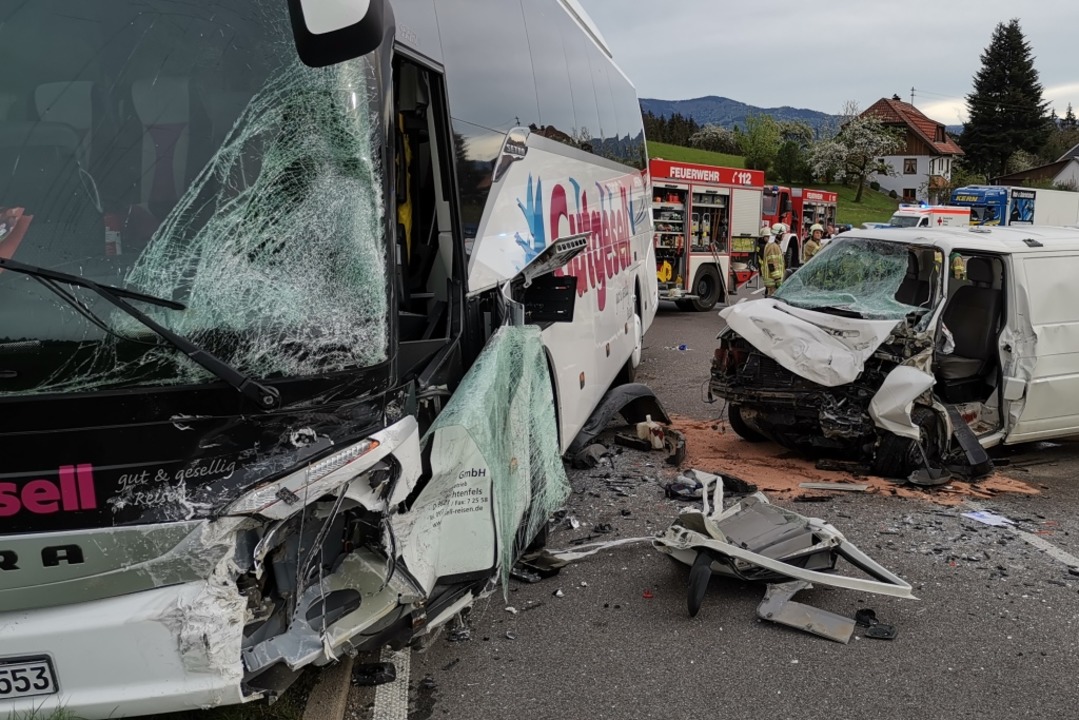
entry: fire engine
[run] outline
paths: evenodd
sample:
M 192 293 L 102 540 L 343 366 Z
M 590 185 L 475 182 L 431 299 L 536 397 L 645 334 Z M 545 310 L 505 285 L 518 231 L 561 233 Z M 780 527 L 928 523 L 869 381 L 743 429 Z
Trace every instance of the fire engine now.
M 817 222 L 823 226 L 835 225 L 836 220 L 838 195 L 834 192 L 812 189 L 795 188 L 773 185 L 763 188 L 762 222 L 771 225 L 778 222 L 786 223 L 793 232 L 805 235 L 805 229 Z
M 793 221 L 791 225 L 792 231 L 797 232 L 802 236 L 808 235 L 808 228 L 814 224 L 820 224 L 825 227 L 836 224 L 838 194 L 834 192 L 812 189 L 792 188 Z M 801 230 L 796 229 L 800 224 Z
M 753 259 L 761 220 L 764 173 L 760 171 L 652 159 L 649 166 L 653 196 L 654 241 L 660 299 L 673 300 L 681 310 L 707 311 L 749 282 L 756 274 Z

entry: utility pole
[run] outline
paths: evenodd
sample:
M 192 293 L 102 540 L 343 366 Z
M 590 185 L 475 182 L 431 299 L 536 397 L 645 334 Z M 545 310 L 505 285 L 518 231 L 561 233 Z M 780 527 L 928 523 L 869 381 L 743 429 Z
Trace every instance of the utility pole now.
M 912 86 L 911 91 L 911 103 L 912 107 L 914 104 L 915 88 L 916 87 Z

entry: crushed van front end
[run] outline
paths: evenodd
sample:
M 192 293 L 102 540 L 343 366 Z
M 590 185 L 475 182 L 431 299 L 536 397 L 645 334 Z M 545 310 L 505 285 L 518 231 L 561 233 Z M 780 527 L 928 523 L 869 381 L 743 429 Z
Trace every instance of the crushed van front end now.
M 713 396 L 727 401 L 732 428 L 748 440 L 769 439 L 813 458 L 830 457 L 857 462 L 879 475 L 907 478 L 920 470 L 939 478 L 939 468 L 952 460 L 951 437 L 955 429 L 947 407 L 935 396 L 933 320 L 942 296 L 942 254 L 935 248 L 851 237 L 837 239 L 791 278 L 774 298 L 741 303 L 721 312 L 728 326 L 721 332 L 711 367 L 710 390 Z

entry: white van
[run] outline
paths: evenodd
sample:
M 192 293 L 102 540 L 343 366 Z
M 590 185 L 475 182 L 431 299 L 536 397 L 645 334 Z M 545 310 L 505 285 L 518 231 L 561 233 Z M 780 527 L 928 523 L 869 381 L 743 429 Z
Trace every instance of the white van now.
M 720 313 L 728 321 L 712 364 L 711 392 L 729 402 L 732 428 L 750 441 L 767 437 L 805 453 L 861 458 L 879 473 L 903 478 L 916 472 L 932 474 L 934 481 L 946 481 L 945 468 L 974 476 L 987 474 L 993 466 L 984 449 L 995 445 L 1044 440 L 1079 433 L 1079 242 L 1079 230 L 1042 227 L 996 228 L 858 230 L 835 239 L 768 300 L 735 305 Z M 937 484 L 922 474 L 922 484 Z

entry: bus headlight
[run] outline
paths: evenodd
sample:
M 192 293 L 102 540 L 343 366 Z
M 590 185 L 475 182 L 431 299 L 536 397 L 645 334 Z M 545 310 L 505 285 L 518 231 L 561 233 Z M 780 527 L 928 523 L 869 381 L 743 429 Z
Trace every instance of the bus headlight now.
M 305 468 L 259 487 L 247 493 L 228 507 L 227 514 L 240 515 L 258 514 L 273 519 L 282 519 L 291 515 L 311 501 L 335 490 L 363 472 L 377 460 L 381 453 L 373 453 L 381 446 L 378 440 L 369 438 L 330 455 Z

